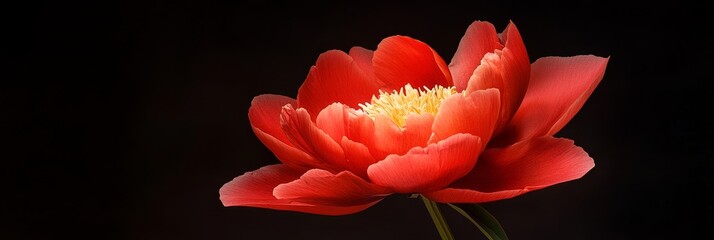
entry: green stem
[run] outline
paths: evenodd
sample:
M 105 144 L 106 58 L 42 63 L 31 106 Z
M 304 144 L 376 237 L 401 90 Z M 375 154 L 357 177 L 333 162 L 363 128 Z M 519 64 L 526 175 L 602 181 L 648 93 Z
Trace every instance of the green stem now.
M 440 235 L 442 240 L 454 240 L 454 238 L 449 227 L 436 202 L 430 200 L 423 196 L 421 197 Z

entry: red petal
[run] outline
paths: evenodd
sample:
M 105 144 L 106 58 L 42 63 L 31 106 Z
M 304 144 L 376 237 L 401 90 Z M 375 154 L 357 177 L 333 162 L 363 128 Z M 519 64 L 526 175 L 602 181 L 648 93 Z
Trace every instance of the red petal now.
M 450 71 L 453 77 L 453 81 L 457 91 L 464 91 L 471 76 L 485 54 L 490 52 L 494 52 L 494 50 L 504 48 L 501 44 L 494 26 L 490 22 L 475 21 L 467 29 L 464 35 L 461 39 L 458 47 L 449 65 Z
M 297 104 L 298 107 L 307 109 L 308 112 L 315 116 L 325 107 L 335 102 L 339 102 L 357 109 L 359 103 L 364 103 L 369 101 L 373 95 L 379 93 L 380 84 L 363 72 L 352 57 L 341 51 L 335 50 L 331 50 L 319 55 L 316 65 L 312 67 L 305 81 L 298 91 Z
M 280 126 L 280 115 L 282 107 L 288 104 L 294 105 L 297 102 L 293 99 L 285 96 L 269 94 L 263 94 L 253 98 L 248 114 L 249 119 L 252 126 L 259 129 L 268 134 L 284 142 L 288 143 L 287 139 L 284 134 Z
M 602 79 L 609 58 L 588 55 L 586 56 L 564 57 L 548 57 L 542 58 L 533 63 L 530 83 L 526 94 L 520 107 L 513 118 L 497 141 L 499 145 L 503 146 L 526 139 L 542 136 L 552 136 L 565 126 L 580 109 Z
M 419 147 L 412 148 L 406 155 L 389 155 L 383 160 L 369 167 L 368 174 L 371 180 L 378 185 L 391 188 L 400 193 L 412 193 L 429 192 L 443 188 L 462 177 L 470 171 L 474 165 L 482 148 L 482 143 L 479 137 L 468 134 L 457 134 L 437 143 L 431 144 L 425 148 Z
M 389 154 L 395 154 L 400 155 L 404 154 L 411 149 L 418 146 L 421 147 L 426 146 L 429 139 L 432 133 L 431 127 L 435 118 L 430 114 L 411 114 L 407 116 L 404 128 L 401 128 L 395 123 L 384 115 L 379 114 L 375 118 L 375 128 L 373 144 L 370 148 L 375 150 L 377 159 L 383 159 Z
M 345 169 L 346 163 L 344 153 L 340 145 L 327 134 L 316 126 L 311 120 L 310 114 L 304 108 L 294 109 L 290 104 L 283 107 L 281 115 L 281 126 L 287 137 L 296 147 L 309 154 L 324 164 L 318 167 L 336 171 L 341 171 Z
M 365 145 L 374 146 L 375 128 L 372 119 L 366 114 L 354 110 L 340 103 L 335 103 L 322 110 L 316 119 L 316 126 L 321 129 L 327 134 L 336 142 L 340 144 L 344 152 L 346 169 L 362 177 L 367 177 L 366 172 L 367 167 L 377 161 L 370 152 L 370 149 Z
M 529 192 L 530 189 L 506 190 L 494 192 L 484 192 L 472 189 L 456 188 L 451 187 L 424 194 L 424 196 L 433 201 L 445 203 L 480 203 L 500 200 L 512 198 L 525 193 Z
M 241 206 L 267 208 L 278 210 L 285 210 L 302 212 L 314 214 L 333 215 L 342 215 L 354 213 L 361 211 L 371 206 L 377 202 L 374 202 L 350 206 L 320 205 L 304 203 L 298 201 L 282 199 L 278 199 L 273 196 L 273 191 L 276 186 L 293 181 L 299 178 L 306 171 L 293 168 L 286 165 L 269 165 L 255 171 L 246 173 L 223 185 L 219 191 L 220 199 L 224 206 Z
M 432 128 L 433 134 L 429 142 L 437 142 L 459 133 L 467 133 L 480 137 L 482 141 L 488 142 L 494 130 L 498 117 L 500 106 L 500 98 L 498 89 L 487 89 L 473 92 L 467 96 L 460 94 L 454 95 L 444 100 L 434 121 Z
M 319 113 L 315 121 L 317 127 L 321 129 L 326 133 L 334 140 L 339 143 L 344 136 L 359 142 L 367 141 L 368 142 L 373 138 L 374 132 L 374 124 L 372 119 L 366 114 L 360 111 L 357 111 L 339 103 L 335 103 L 328 106 Z
M 305 166 L 314 166 L 318 163 L 315 159 L 301 150 L 294 147 L 287 138 L 280 127 L 280 114 L 282 107 L 288 104 L 295 104 L 295 100 L 286 96 L 264 94 L 256 97 L 252 100 L 248 115 L 254 132 L 264 145 L 274 153 L 276 157 L 284 163 Z
M 442 58 L 437 54 L 426 44 L 420 41 L 404 36 L 395 36 L 383 39 L 374 53 L 373 62 L 373 68 L 377 77 L 388 86 L 392 90 L 397 90 L 409 83 L 415 88 L 420 88 L 424 86 L 431 88 L 436 85 L 449 86 L 453 84 L 449 70 Z
M 530 62 L 520 35 L 516 27 L 511 23 L 504 31 L 503 35 L 505 43 L 503 50 L 498 50 L 494 53 L 489 53 L 484 56 L 480 64 L 473 73 L 468 83 L 467 92 L 484 89 L 495 88 L 499 88 L 501 95 L 501 111 L 498 123 L 496 129 L 497 134 L 504 127 L 513 116 L 519 107 L 528 87 L 530 68 Z
M 347 116 L 347 122 L 348 124 L 346 132 L 347 132 L 346 136 L 351 140 L 364 144 L 369 147 L 370 146 L 374 146 L 375 138 L 375 124 L 374 120 L 365 113 L 356 111 L 349 108 Z
M 362 71 L 365 75 L 371 79 L 371 81 L 378 82 L 381 87 L 384 84 L 378 80 L 374 73 L 372 61 L 374 53 L 374 51 L 370 50 L 360 47 L 352 47 L 349 52 L 349 54 L 353 59 L 356 64 Z
M 514 102 L 520 102 L 524 95 L 528 87 L 530 76 L 530 60 L 521 36 L 514 23 L 511 21 L 502 34 L 504 45 L 502 59 L 504 67 L 503 75 L 509 89 L 506 95 L 513 99 L 517 99 L 519 100 Z
M 316 126 L 321 129 L 337 142 L 341 141 L 342 137 L 346 136 L 348 133 L 349 120 L 347 115 L 350 108 L 343 104 L 339 103 L 334 103 L 321 110 L 315 120 Z
M 527 192 L 547 187 L 556 184 L 580 178 L 594 167 L 594 162 L 583 149 L 574 145 L 572 140 L 552 137 L 542 137 L 517 143 L 506 148 L 485 150 L 481 155 L 477 166 L 466 176 L 453 184 L 446 189 L 426 194 L 428 198 L 441 202 L 469 202 L 476 203 L 510 198 Z
M 279 199 L 292 200 L 311 204 L 337 206 L 351 206 L 369 204 L 379 201 L 391 193 L 388 189 L 369 183 L 348 171 L 343 171 L 336 175 L 324 170 L 318 169 L 312 169 L 304 174 L 297 180 L 277 186 L 273 191 L 273 195 Z
M 295 147 L 290 143 L 286 143 L 281 141 L 274 137 L 264 132 L 257 128 L 253 128 L 255 134 L 258 138 L 267 148 L 271 150 L 276 157 L 282 162 L 289 165 L 294 165 L 306 167 L 314 167 L 321 166 L 322 163 L 302 150 Z
M 426 146 L 428 140 L 431 134 L 431 127 L 434 117 L 429 114 L 418 115 L 414 114 L 407 117 L 405 127 L 401 128 L 388 118 L 383 115 L 377 115 L 376 119 L 372 120 L 367 114 L 350 109 L 339 104 L 334 104 L 323 110 L 317 120 L 317 126 L 322 129 L 327 133 L 337 142 L 341 142 L 343 137 L 347 137 L 350 140 L 363 145 L 367 148 L 375 159 L 383 159 L 389 154 L 404 154 L 410 149 L 416 146 Z
M 367 168 L 371 165 L 377 162 L 377 161 L 371 153 L 369 149 L 363 144 L 351 140 L 346 137 L 342 137 L 341 145 L 345 153 L 347 164 L 347 170 L 365 179 L 368 179 Z

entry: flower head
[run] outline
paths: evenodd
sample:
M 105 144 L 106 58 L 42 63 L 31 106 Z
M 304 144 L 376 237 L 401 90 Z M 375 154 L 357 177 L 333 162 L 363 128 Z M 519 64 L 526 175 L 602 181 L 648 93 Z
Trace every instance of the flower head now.
M 220 189 L 220 198 L 225 206 L 247 206 L 330 215 L 350 214 L 366 209 L 389 195 L 397 193 L 418 193 L 434 201 L 450 203 L 478 203 L 510 198 L 535 190 L 581 177 L 594 167 L 594 162 L 583 149 L 574 145 L 573 141 L 553 136 L 576 114 L 603 77 L 608 59 L 591 55 L 540 58 L 531 64 L 519 32 L 512 22 L 499 35 L 489 22 L 476 21 L 469 26 L 449 64 L 425 43 L 405 36 L 394 36 L 384 39 L 374 51 L 355 46 L 348 52 L 333 50 L 321 54 L 297 93 L 297 99 L 284 96 L 265 94 L 254 98 L 248 114 L 254 133 L 281 162 L 238 176 Z

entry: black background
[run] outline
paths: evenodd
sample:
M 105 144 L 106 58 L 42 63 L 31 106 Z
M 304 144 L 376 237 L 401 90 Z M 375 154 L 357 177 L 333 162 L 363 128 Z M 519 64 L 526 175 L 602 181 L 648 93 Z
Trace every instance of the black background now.
M 274 239 L 438 239 L 438 235 L 421 201 L 397 194 L 358 214 L 334 217 L 242 207 L 223 208 L 217 196 L 221 185 L 238 175 L 278 161 L 253 135 L 246 115 L 252 97 L 270 92 L 293 97 L 319 54 L 330 49 L 348 50 L 352 45 L 375 49 L 380 40 L 391 35 L 407 35 L 426 42 L 448 62 L 468 25 L 475 20 L 491 21 L 500 32 L 511 19 L 520 30 L 532 61 L 540 57 L 591 54 L 611 57 L 605 77 L 578 115 L 557 135 L 572 139 L 595 159 L 596 167 L 581 179 L 501 201 L 482 204 L 500 220 L 511 239 L 677 239 L 710 234 L 714 210 L 712 197 L 714 160 L 712 125 L 712 42 L 706 33 L 712 25 L 712 8 L 676 2 L 627 6 L 594 1 L 584 3 L 548 4 L 540 1 L 530 4 L 477 2 L 457 4 L 444 2 L 391 4 L 366 2 L 267 4 L 258 3 L 165 1 L 84 3 L 60 2 L 4 6 L 2 10 L 4 74 L 0 97 L 3 157 L 0 239 Z M 445 208 L 457 239 L 485 239 L 466 220 Z

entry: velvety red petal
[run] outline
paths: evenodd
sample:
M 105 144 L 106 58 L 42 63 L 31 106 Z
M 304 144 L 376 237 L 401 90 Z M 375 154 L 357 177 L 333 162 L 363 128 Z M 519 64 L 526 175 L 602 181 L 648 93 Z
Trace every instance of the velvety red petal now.
M 577 179 L 583 176 L 594 167 L 594 162 L 583 149 L 574 145 L 572 140 L 545 136 L 521 142 L 505 148 L 485 150 L 481 155 L 478 163 L 470 173 L 447 188 L 442 190 L 424 194 L 430 199 L 441 202 L 470 202 L 474 203 L 498 200 L 513 197 L 531 191 L 547 187 L 556 184 Z
M 331 50 L 319 55 L 316 65 L 312 67 L 306 79 L 298 91 L 297 104 L 298 108 L 305 108 L 312 116 L 316 116 L 325 107 L 335 102 L 339 102 L 354 108 L 358 108 L 358 104 L 368 102 L 374 94 L 379 94 L 380 84 L 363 72 L 350 55 L 338 50 Z
M 501 95 L 501 108 L 499 120 L 495 132 L 499 133 L 511 119 L 519 107 L 528 87 L 530 71 L 530 62 L 520 35 L 516 27 L 511 22 L 502 35 L 505 47 L 501 50 L 497 50 L 493 53 L 488 53 L 485 55 L 469 80 L 466 91 L 469 92 L 477 90 L 493 88 L 499 88 Z
M 264 94 L 253 98 L 248 114 L 249 119 L 252 126 L 259 129 L 267 134 L 273 136 L 279 140 L 285 142 L 289 142 L 285 136 L 280 126 L 280 116 L 282 107 L 288 104 L 295 105 L 296 101 L 293 99 L 282 95 Z
M 376 202 L 392 193 L 389 189 L 370 183 L 348 171 L 344 171 L 337 174 L 332 174 L 331 172 L 319 169 L 313 169 L 308 171 L 297 180 L 277 186 L 273 191 L 273 195 L 278 199 L 293 200 L 300 202 L 319 205 L 342 206 L 351 206 L 369 204 Z
M 488 53 L 482 58 L 479 66 L 474 71 L 469 80 L 466 88 L 466 92 L 470 92 L 492 88 L 496 88 L 500 91 L 505 89 L 505 82 L 502 75 L 503 71 L 501 58 L 502 52 L 500 51 L 494 53 Z
M 342 137 L 341 145 L 345 153 L 345 157 L 347 162 L 347 170 L 365 179 L 368 179 L 367 170 L 369 166 L 377 162 L 377 160 L 372 154 L 369 148 L 364 145 L 364 144 L 357 142 L 351 140 L 346 137 Z
M 374 146 L 375 130 L 374 123 L 368 115 L 362 112 L 357 111 L 339 103 L 335 103 L 322 110 L 316 119 L 316 126 L 321 129 L 327 134 L 336 142 L 340 144 L 344 152 L 345 160 L 345 168 L 358 175 L 366 178 L 366 168 L 377 161 L 367 146 Z
M 254 132 L 258 138 L 267 148 L 271 150 L 278 159 L 284 163 L 305 166 L 314 166 L 318 161 L 301 150 L 294 147 L 287 138 L 280 127 L 280 116 L 282 107 L 288 104 L 295 104 L 295 100 L 291 98 L 279 95 L 264 94 L 256 97 L 252 100 L 248 115 L 250 122 Z
M 459 133 L 466 133 L 480 137 L 482 141 L 488 142 L 494 130 L 499 115 L 500 105 L 500 95 L 498 89 L 490 89 L 476 91 L 466 96 L 459 94 L 453 95 L 443 101 L 438 113 L 436 116 L 432 126 L 433 135 L 429 141 L 430 143 L 437 142 Z
M 364 144 L 367 146 L 374 146 L 376 129 L 374 120 L 367 114 L 360 111 L 355 111 L 350 109 L 346 110 L 349 114 L 346 114 L 347 118 L 347 124 L 348 124 L 346 132 L 347 132 L 346 136 L 351 140 Z
M 326 133 L 317 127 L 312 121 L 309 113 L 303 108 L 294 109 L 291 105 L 287 105 L 282 108 L 281 117 L 281 126 L 286 136 L 294 146 L 307 153 L 318 160 L 323 164 L 317 167 L 337 171 L 343 171 L 346 167 L 346 160 L 341 146 Z
M 378 83 L 379 85 L 384 87 L 384 84 L 379 80 L 377 78 L 374 73 L 372 61 L 374 53 L 374 51 L 360 47 L 352 47 L 349 52 L 349 54 L 357 65 L 362 71 L 368 77 L 373 81 Z
M 374 124 L 372 119 L 366 113 L 352 109 L 345 105 L 340 103 L 333 103 L 321 111 L 318 115 L 315 121 L 316 126 L 321 129 L 326 133 L 334 140 L 339 143 L 344 136 L 345 136 L 352 140 L 363 142 L 368 141 L 374 137 Z
M 479 66 L 484 55 L 497 49 L 504 48 L 499 39 L 494 26 L 490 22 L 476 21 L 471 24 L 467 29 L 464 35 L 461 39 L 457 49 L 449 65 L 450 71 L 453 77 L 453 81 L 457 91 L 463 91 L 466 87 L 470 78 L 477 66 Z
M 380 114 L 375 117 L 374 122 L 375 129 L 374 134 L 373 145 L 369 146 L 373 151 L 377 159 L 383 159 L 389 154 L 393 154 L 402 155 L 414 147 L 421 147 L 426 146 L 429 139 L 432 133 L 431 128 L 435 117 L 430 114 L 412 114 L 408 115 L 403 129 L 386 116 Z
M 259 129 L 254 127 L 253 129 L 255 134 L 262 143 L 282 162 L 289 165 L 294 165 L 306 167 L 315 167 L 323 165 L 321 162 L 302 150 L 294 146 L 293 147 L 291 143 L 287 143 L 279 140 L 273 136 L 264 132 Z
M 315 120 L 316 126 L 321 129 L 333 139 L 337 142 L 341 141 L 342 137 L 347 135 L 349 130 L 348 116 L 349 107 L 343 104 L 339 103 L 334 103 L 321 110 Z
M 285 199 L 278 199 L 273 196 L 273 191 L 276 186 L 297 180 L 306 170 L 292 168 L 286 165 L 269 165 L 255 171 L 246 173 L 240 176 L 235 178 L 221 187 L 219 191 L 221 203 L 225 206 L 237 206 L 256 207 L 280 210 L 285 210 L 302 212 L 314 214 L 331 215 L 344 215 L 359 212 L 375 204 L 378 201 L 368 203 L 349 206 L 321 205 L 307 203 L 303 203 L 298 201 Z
M 370 166 L 368 170 L 369 178 L 376 184 L 390 188 L 400 193 L 410 193 L 431 192 L 445 187 L 469 172 L 475 164 L 482 147 L 482 143 L 479 137 L 468 134 L 456 134 L 440 142 L 431 144 L 424 148 L 420 147 L 413 148 L 406 155 L 389 155 L 383 160 Z
M 580 109 L 599 83 L 604 74 L 608 59 L 589 55 L 570 57 L 548 57 L 542 58 L 533 63 L 530 83 L 526 94 L 520 107 L 497 141 L 499 145 L 503 146 L 526 139 L 541 136 L 552 136 L 565 126 Z
M 515 103 L 521 101 L 529 85 L 530 73 L 530 60 L 525 45 L 519 32 L 514 23 L 511 21 L 501 35 L 503 44 L 506 46 L 502 49 L 502 58 L 504 69 L 503 76 L 508 88 L 507 96 Z
M 502 98 L 502 103 L 501 118 L 497 127 L 497 133 L 501 130 L 513 116 L 519 107 L 525 95 L 529 85 L 531 64 L 525 46 L 518 30 L 512 21 L 509 24 L 501 35 L 505 46 L 502 50 L 501 60 L 502 66 L 502 74 L 504 85 L 501 90 Z
M 445 203 L 480 203 L 501 200 L 515 197 L 521 195 L 530 191 L 530 189 L 507 190 L 494 192 L 484 192 L 472 189 L 454 188 L 446 188 L 444 189 L 422 194 L 429 199 L 433 201 Z
M 398 90 L 408 83 L 415 88 L 420 88 L 424 86 L 431 88 L 436 85 L 449 86 L 453 84 L 450 73 L 446 64 L 441 57 L 437 54 L 426 44 L 420 41 L 404 36 L 393 36 L 382 40 L 374 54 L 372 61 L 375 75 L 392 90 Z

